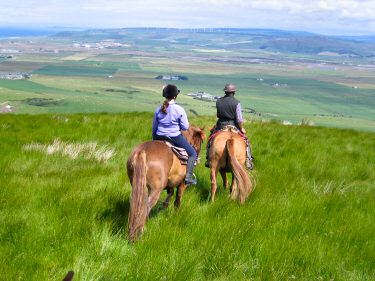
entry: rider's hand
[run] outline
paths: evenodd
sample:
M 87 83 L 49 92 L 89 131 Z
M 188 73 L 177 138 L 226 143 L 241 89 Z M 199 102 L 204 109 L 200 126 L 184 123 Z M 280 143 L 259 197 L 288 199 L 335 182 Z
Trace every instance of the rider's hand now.
M 241 132 L 244 134 L 246 134 L 246 132 L 245 128 L 241 128 Z

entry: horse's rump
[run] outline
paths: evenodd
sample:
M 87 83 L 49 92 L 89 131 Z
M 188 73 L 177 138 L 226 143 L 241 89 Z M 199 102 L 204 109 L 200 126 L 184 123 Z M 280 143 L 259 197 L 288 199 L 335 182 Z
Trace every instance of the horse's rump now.
M 217 133 L 217 135 L 212 139 L 210 149 L 210 154 L 209 158 L 211 162 L 212 161 L 217 162 L 218 168 L 227 171 L 231 171 L 231 164 L 228 157 L 228 152 L 226 148 L 228 140 L 233 140 L 233 144 L 236 148 L 234 151 L 236 157 L 241 164 L 245 162 L 246 158 L 246 145 L 244 141 L 241 136 L 235 133 L 228 131 L 222 131 Z
M 220 131 L 213 139 L 210 148 L 209 162 L 210 162 L 211 171 L 232 172 L 233 176 L 231 188 L 231 198 L 233 199 L 238 198 L 240 203 L 244 203 L 246 199 L 255 186 L 255 180 L 253 185 L 251 180 L 253 177 L 245 171 L 244 165 L 246 158 L 246 144 L 242 137 L 238 134 L 230 131 Z M 211 181 L 214 180 L 212 183 L 212 195 L 213 199 L 216 191 L 216 173 L 211 173 Z
M 176 197 L 175 206 L 179 206 L 183 192 L 186 187 L 184 181 L 186 174 L 186 166 L 182 165 L 169 146 L 162 141 L 148 141 L 137 145 L 132 151 L 127 162 L 127 171 L 132 186 L 132 190 L 130 202 L 129 223 L 129 230 L 128 237 L 130 241 L 134 241 L 142 233 L 146 219 L 150 211 L 157 202 L 163 189 L 167 189 L 169 199 L 173 194 L 173 188 L 179 186 L 179 191 Z M 204 130 L 194 126 L 191 126 L 184 136 L 199 154 L 200 148 L 205 136 Z
M 130 180 L 132 181 L 132 177 L 134 170 L 131 164 L 136 154 L 141 151 L 145 152 L 146 161 L 147 169 L 147 184 L 158 185 L 166 184 L 168 180 L 168 173 L 170 172 L 174 159 L 173 160 L 174 155 L 170 148 L 164 142 L 160 141 L 148 141 L 140 144 L 134 148 L 129 158 L 127 167 Z

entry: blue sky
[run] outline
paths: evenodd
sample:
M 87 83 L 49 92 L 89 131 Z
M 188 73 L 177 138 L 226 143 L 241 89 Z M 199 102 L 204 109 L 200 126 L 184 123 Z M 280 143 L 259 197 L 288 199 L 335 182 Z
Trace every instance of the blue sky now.
M 147 0 L 60 0 L 0 0 L 0 26 L 19 26 L 24 24 L 30 27 L 53 26 L 63 26 L 96 28 L 147 27 L 171 27 L 182 28 L 215 27 L 260 28 L 267 28 L 316 32 L 321 34 L 352 35 L 375 34 L 375 0 L 368 1 L 340 0 L 336 1 L 264 0 L 260 1 L 244 0 L 191 0 L 187 1 L 171 0 L 161 0 L 157 1 Z

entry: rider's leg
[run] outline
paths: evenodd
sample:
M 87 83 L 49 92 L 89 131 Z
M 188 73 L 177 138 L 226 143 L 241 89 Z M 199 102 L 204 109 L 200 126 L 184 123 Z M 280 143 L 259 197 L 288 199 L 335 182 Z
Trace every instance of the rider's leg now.
M 187 163 L 187 168 L 185 180 L 186 186 L 188 186 L 196 184 L 197 182 L 196 178 L 192 178 L 193 174 L 193 170 L 195 165 L 195 162 L 197 158 L 193 156 L 189 156 Z
M 205 167 L 209 168 L 210 167 L 209 164 L 209 151 L 211 144 L 211 142 L 210 137 L 217 132 L 218 128 L 217 130 L 218 126 L 216 125 L 210 130 L 210 134 L 208 143 L 206 149 L 207 147 L 206 154 L 206 158 Z
M 206 148 L 207 149 L 206 154 L 206 158 L 205 167 L 208 167 L 209 169 L 209 155 L 210 143 L 209 143 Z
M 187 186 L 191 185 L 196 184 L 197 180 L 192 178 L 195 162 L 197 158 L 197 154 L 195 150 L 189 143 L 182 135 L 180 135 L 176 137 L 171 137 L 171 138 L 175 145 L 176 145 L 183 148 L 187 151 L 188 155 L 187 168 L 185 180 L 185 182 Z
M 254 166 L 253 161 L 252 163 L 253 158 L 251 154 L 251 146 L 248 139 L 244 139 L 246 144 L 246 167 L 251 170 L 255 167 Z

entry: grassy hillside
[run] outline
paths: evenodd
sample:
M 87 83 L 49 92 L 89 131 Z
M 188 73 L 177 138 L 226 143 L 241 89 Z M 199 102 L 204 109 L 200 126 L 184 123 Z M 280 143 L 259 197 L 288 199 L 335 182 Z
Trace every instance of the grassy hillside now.
M 284 126 L 274 123 L 247 122 L 245 126 L 252 143 L 256 160 L 254 173 L 259 185 L 242 207 L 230 200 L 229 193 L 220 186 L 214 203 L 209 201 L 210 189 L 209 170 L 202 165 L 197 168 L 198 185 L 188 188 L 184 195 L 181 208 L 176 210 L 171 206 L 166 210 L 158 204 L 146 225 L 147 230 L 141 241 L 133 245 L 127 243 L 126 230 L 131 185 L 126 174 L 126 160 L 133 147 L 139 143 L 150 139 L 152 117 L 151 113 L 129 113 L 125 114 L 29 115 L 0 115 L 0 280 L 61 280 L 68 270 L 75 270 L 75 280 L 362 280 L 375 280 L 375 274 L 375 224 L 374 194 L 375 188 L 375 133 L 301 126 Z M 206 117 L 190 119 L 192 124 L 211 125 L 214 119 Z M 163 191 L 161 201 L 167 196 Z

